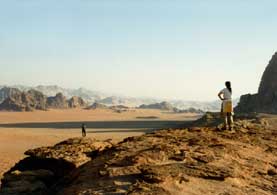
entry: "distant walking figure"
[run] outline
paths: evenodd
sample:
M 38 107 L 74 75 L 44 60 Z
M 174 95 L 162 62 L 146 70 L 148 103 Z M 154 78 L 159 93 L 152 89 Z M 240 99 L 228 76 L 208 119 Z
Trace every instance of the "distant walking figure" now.
M 224 129 L 227 129 L 227 125 L 229 128 L 229 130 L 232 130 L 233 120 L 233 114 L 232 97 L 232 92 L 231 83 L 230 81 L 226 81 L 225 84 L 226 88 L 223 89 L 219 92 L 218 97 L 222 100 L 222 104 L 221 111 L 224 117 L 225 124 Z
M 86 125 L 84 124 L 82 124 L 82 137 L 86 137 Z

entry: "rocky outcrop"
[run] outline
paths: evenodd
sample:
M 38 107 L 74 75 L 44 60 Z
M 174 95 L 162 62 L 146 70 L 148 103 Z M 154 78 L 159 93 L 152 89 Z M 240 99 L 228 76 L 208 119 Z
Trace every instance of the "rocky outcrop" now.
M 50 194 L 52 188 L 59 184 L 59 181 L 70 179 L 72 171 L 78 167 L 91 160 L 93 156 L 107 148 L 113 145 L 107 141 L 99 141 L 87 138 L 71 138 L 52 147 L 43 147 L 26 151 L 25 154 L 29 156 L 22 160 L 14 166 L 11 170 L 4 174 L 4 178 L 2 180 L 2 184 L 0 192 L 1 195 L 18 195 L 22 194 L 27 195 L 43 195 Z
M 109 109 L 109 107 L 103 104 L 95 102 L 96 103 L 94 103 L 90 106 L 85 109 L 90 109 L 94 110 L 97 109 Z
M 22 92 L 19 90 L 15 88 L 2 88 L 0 91 L 1 98 L 2 97 L 6 99 L 0 104 L 0 110 L 11 111 L 26 111 L 41 110 L 45 110 L 48 108 L 77 108 L 86 107 L 87 105 L 85 101 L 81 98 L 76 96 L 74 96 L 68 100 L 67 100 L 65 96 L 61 93 L 56 94 L 56 96 L 48 97 L 48 98 L 42 93 L 38 91 L 32 89 L 26 92 Z
M 205 112 L 200 109 L 190 108 L 182 110 L 177 108 L 174 108 L 173 112 L 174 111 L 176 113 L 187 113 L 200 114 L 204 114 Z
M 81 108 L 86 106 L 87 105 L 86 103 L 82 98 L 77 96 L 74 96 L 68 100 L 68 104 L 69 108 Z
M 41 110 L 45 110 L 47 109 L 46 102 L 46 96 L 44 96 L 41 92 L 34 90 L 30 90 L 26 92 L 22 92 L 18 90 L 12 90 L 12 91 L 8 97 L 0 104 L 0 110 L 15 111 L 24 111 Z
M 235 109 L 235 112 L 252 112 L 273 113 L 277 114 L 277 76 L 276 78 L 277 70 L 277 53 L 275 53 L 270 61 L 263 74 L 260 84 L 259 89 L 257 94 L 252 94 L 254 95 L 249 94 L 241 96 L 240 101 L 238 105 Z
M 61 93 L 57 93 L 56 96 L 52 96 L 47 98 L 47 107 L 52 108 L 57 108 L 62 109 L 67 108 L 69 107 L 66 97 Z
M 21 91 L 16 88 L 4 87 L 0 89 L 0 103 L 4 101 L 5 99 L 9 97 L 14 96 L 17 94 L 21 93 Z
M 152 104 L 147 105 L 143 104 L 144 105 L 139 106 L 139 108 L 144 109 L 155 109 L 166 110 L 170 111 L 174 110 L 174 107 L 169 103 L 164 101 L 164 102 Z
M 222 131 L 214 124 L 219 122 L 220 117 L 219 113 L 208 113 L 201 119 L 195 122 L 186 128 L 171 130 L 161 130 L 141 136 L 127 138 L 121 142 L 112 146 L 107 142 L 101 143 L 102 152 L 95 150 L 95 141 L 89 141 L 85 139 L 74 139 L 63 142 L 53 147 L 45 147 L 28 151 L 27 154 L 35 163 L 17 165 L 4 175 L 3 184 L 0 194 L 30 194 L 55 194 L 59 195 L 94 194 L 113 194 L 146 195 L 157 194 L 166 195 L 189 194 L 202 195 L 202 193 L 224 195 L 230 194 L 243 195 L 277 194 L 277 139 L 276 132 L 272 126 L 277 122 L 275 117 L 275 122 L 271 122 L 272 118 L 262 118 L 256 115 L 249 115 L 239 116 L 234 125 L 235 132 L 229 131 Z M 44 161 L 48 159 L 53 162 Z M 109 149 L 103 150 L 106 146 Z M 33 160 L 42 160 L 39 162 Z

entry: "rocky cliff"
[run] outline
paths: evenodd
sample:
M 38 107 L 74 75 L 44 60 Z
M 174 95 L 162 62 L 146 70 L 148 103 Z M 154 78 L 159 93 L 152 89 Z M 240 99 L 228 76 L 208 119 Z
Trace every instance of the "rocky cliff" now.
M 52 108 L 58 108 L 62 109 L 70 107 L 69 106 L 66 98 L 62 93 L 58 93 L 54 96 L 48 97 L 47 100 L 47 107 Z
M 7 98 L 11 96 L 15 96 L 13 95 L 20 93 L 20 92 L 21 91 L 16 88 L 4 87 L 0 89 L 0 103 L 2 102 Z
M 79 108 L 86 107 L 87 105 L 85 101 L 80 97 L 76 96 L 74 96 L 68 100 L 68 104 L 69 108 Z
M 79 138 L 70 139 L 53 147 L 45 147 L 28 151 L 25 153 L 30 156 L 21 161 L 17 165 L 4 175 L 3 184 L 0 191 L 0 195 L 29 195 L 33 194 L 40 195 L 48 194 L 67 195 L 109 195 L 113 194 L 122 195 L 184 195 L 188 194 L 201 195 L 205 194 L 210 195 L 214 194 L 221 195 L 272 195 L 277 193 L 277 134 L 272 125 L 271 119 L 252 116 L 238 118 L 234 125 L 235 132 L 222 131 L 215 125 L 218 121 L 219 115 L 210 113 L 186 128 L 171 130 L 162 130 L 141 136 L 127 138 L 118 144 L 112 145 L 109 141 L 103 142 Z
M 254 95 L 249 94 L 241 96 L 240 101 L 235 109 L 235 112 L 254 112 L 273 113 L 277 114 L 277 59 L 277 53 L 275 53 L 270 61 L 263 74 L 257 94 L 252 94 Z
M 26 92 L 22 92 L 18 90 L 13 89 L 9 95 L 0 105 L 0 110 L 15 111 L 31 111 L 36 109 L 39 110 L 45 110 L 47 109 L 46 102 L 46 96 L 44 96 L 41 92 L 34 90 L 30 90 Z

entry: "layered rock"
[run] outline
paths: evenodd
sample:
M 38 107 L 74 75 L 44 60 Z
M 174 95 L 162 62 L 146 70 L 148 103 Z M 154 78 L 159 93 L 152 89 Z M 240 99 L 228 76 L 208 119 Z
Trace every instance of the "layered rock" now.
M 52 147 L 43 147 L 26 151 L 25 153 L 28 157 L 22 160 L 14 166 L 11 170 L 4 174 L 4 178 L 2 180 L 2 184 L 0 192 L 1 195 L 18 195 L 22 194 L 27 195 L 42 195 L 51 194 L 51 188 L 54 188 L 62 179 L 67 180 L 67 175 L 69 178 L 73 175 L 70 175 L 73 170 L 89 161 L 96 154 L 113 145 L 107 141 L 99 141 L 87 138 L 71 138 L 55 145 Z
M 236 112 L 254 112 L 273 113 L 277 114 L 277 59 L 277 53 L 275 53 L 270 61 L 263 74 L 260 84 L 259 89 L 257 94 L 252 94 L 254 95 L 249 94 L 241 96 L 240 101 L 238 105 L 235 109 Z
M 57 93 L 56 96 L 52 96 L 47 98 L 47 107 L 52 108 L 58 108 L 62 109 L 67 108 L 69 107 L 66 97 L 61 93 Z
M 0 104 L 0 110 L 15 111 L 24 111 L 41 110 L 45 110 L 47 109 L 46 100 L 46 96 L 44 96 L 41 92 L 34 90 L 30 90 L 26 92 L 21 92 L 18 90 L 13 90 L 11 94 Z
M 86 103 L 82 98 L 77 96 L 74 96 L 68 100 L 68 104 L 69 108 L 81 108 L 86 106 L 87 105 Z

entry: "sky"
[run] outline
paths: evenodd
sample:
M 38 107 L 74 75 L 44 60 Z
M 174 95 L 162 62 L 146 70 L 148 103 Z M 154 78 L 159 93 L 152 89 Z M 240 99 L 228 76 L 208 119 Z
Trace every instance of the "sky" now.
M 83 87 L 93 90 L 135 97 L 151 97 L 173 99 L 205 101 L 215 100 L 219 91 L 224 87 L 224 82 L 229 79 L 232 83 L 235 98 L 247 93 L 256 93 L 263 71 L 276 50 L 277 38 L 277 0 L 235 0 L 231 1 L 215 0 L 58 0 L 0 0 L 0 85 L 12 85 L 17 84 L 33 86 L 40 85 L 57 85 L 68 88 L 76 88 Z

